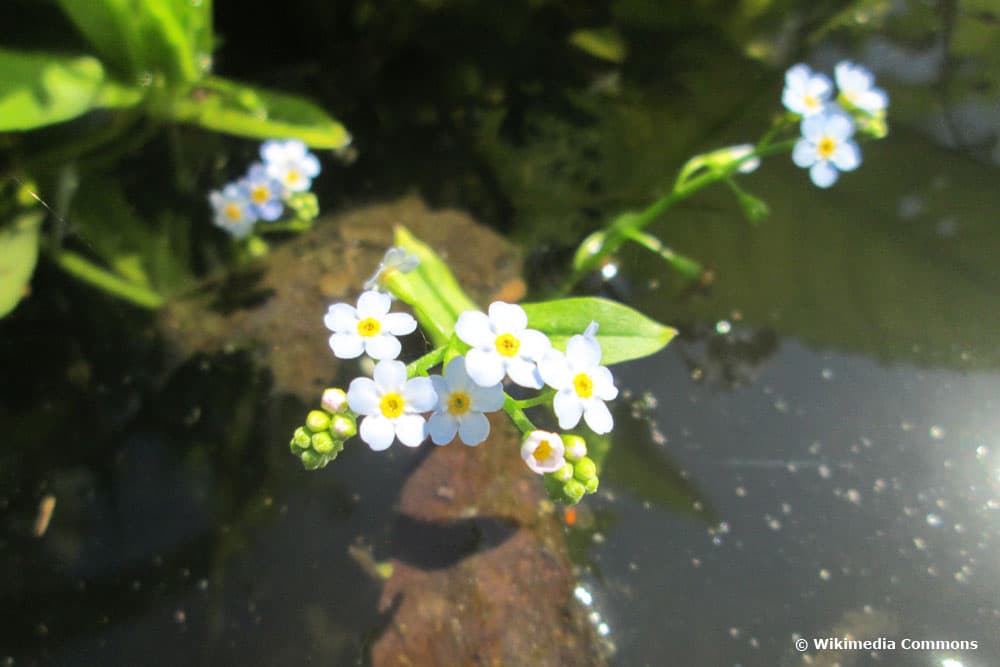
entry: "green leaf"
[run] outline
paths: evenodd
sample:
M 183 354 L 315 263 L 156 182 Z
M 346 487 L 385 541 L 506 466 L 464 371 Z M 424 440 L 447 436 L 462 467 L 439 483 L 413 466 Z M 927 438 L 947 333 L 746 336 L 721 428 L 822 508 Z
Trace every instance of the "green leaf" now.
M 627 54 L 627 44 L 619 31 L 611 27 L 593 29 L 583 29 L 573 32 L 569 37 L 570 44 L 597 58 L 620 64 L 625 61 Z
M 108 79 L 100 62 L 89 56 L 72 57 L 38 53 L 29 53 L 0 49 L 0 131 L 24 131 L 68 120 L 94 109 L 131 106 L 142 100 L 143 92 L 139 89 L 125 87 Z
M 196 4 L 175 0 L 59 0 L 60 6 L 102 57 L 113 67 L 134 80 L 145 73 L 160 74 L 172 83 L 197 81 L 201 74 L 200 58 L 195 45 L 206 38 L 200 34 L 210 19 L 204 16 L 212 11 L 209 3 Z
M 675 329 L 661 324 L 624 305 L 604 299 L 592 297 L 578 297 L 523 305 L 528 317 L 529 327 L 539 330 L 548 335 L 556 348 L 563 349 L 571 336 L 581 334 L 591 322 L 597 322 L 599 326 L 597 337 L 602 349 L 602 363 L 608 365 L 641 358 L 656 353 L 668 344 L 677 333 Z
M 345 128 L 321 108 L 299 97 L 282 93 L 261 90 L 223 79 L 211 77 L 207 79 L 189 95 L 172 100 L 168 106 L 154 110 L 176 121 L 194 124 L 216 131 L 258 139 L 281 138 L 297 138 L 314 148 L 340 149 L 348 145 L 351 139 Z
M 396 227 L 395 243 L 417 257 L 420 262 L 416 269 L 404 274 L 397 272 L 384 277 L 383 282 L 398 297 L 413 307 L 418 320 L 423 328 L 430 336 L 436 346 L 447 345 L 452 338 L 452 333 L 459 315 L 464 311 L 477 309 L 476 305 L 461 288 L 448 266 L 430 247 L 415 237 L 404 226 Z
M 14 219 L 13 223 L 0 228 L 0 317 L 6 316 L 18 303 L 25 294 L 27 285 L 31 277 L 37 260 L 39 241 L 39 227 L 44 216 L 42 212 L 33 211 L 23 213 Z

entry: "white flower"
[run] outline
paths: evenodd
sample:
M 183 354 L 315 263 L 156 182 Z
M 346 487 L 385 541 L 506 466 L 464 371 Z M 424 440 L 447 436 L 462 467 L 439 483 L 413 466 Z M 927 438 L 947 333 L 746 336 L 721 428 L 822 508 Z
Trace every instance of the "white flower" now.
M 521 457 L 532 471 L 538 474 L 552 473 L 561 469 L 565 465 L 564 450 L 564 444 L 560 436 L 554 433 L 537 430 L 529 434 L 522 444 L 521 451 Z
M 320 173 L 320 165 L 316 157 L 308 151 L 306 146 L 303 142 L 296 140 L 279 141 L 273 140 L 265 142 L 261 147 L 260 153 L 265 165 L 267 174 L 278 181 L 290 192 L 299 192 L 308 190 L 311 185 L 311 180 Z
M 888 95 L 881 89 L 874 87 L 874 76 L 865 68 L 848 61 L 843 61 L 835 66 L 835 76 L 836 82 L 842 96 L 849 104 L 870 114 L 874 114 L 886 109 L 888 104 Z
M 751 173 L 759 167 L 760 161 L 759 157 L 746 158 L 754 152 L 755 146 L 751 144 L 742 144 L 733 146 L 728 149 L 731 161 L 741 163 L 737 169 L 740 173 Z
M 380 280 L 382 276 L 394 270 L 403 273 L 407 273 L 416 268 L 419 264 L 419 258 L 401 247 L 391 247 L 386 252 L 376 272 L 364 285 L 365 290 L 379 290 L 381 286 Z
M 527 329 L 527 316 L 520 306 L 498 301 L 489 306 L 489 315 L 476 311 L 467 311 L 461 314 L 455 326 L 456 335 L 472 348 L 467 355 L 467 373 L 479 386 L 491 386 L 501 382 L 506 373 L 517 385 L 537 389 L 543 386 L 537 367 L 537 362 L 552 345 L 547 337 L 539 331 Z
M 375 366 L 373 379 L 361 377 L 353 380 L 348 389 L 348 405 L 354 412 L 365 416 L 360 425 L 360 436 L 373 450 L 380 451 L 388 448 L 396 436 L 405 446 L 416 447 L 426 438 L 427 425 L 420 413 L 432 410 L 438 400 L 430 378 L 419 377 L 408 380 L 406 368 L 402 362 L 384 359 Z
M 367 290 L 360 295 L 356 309 L 345 302 L 331 305 L 323 320 L 326 327 L 334 332 L 328 342 L 337 357 L 347 359 L 358 357 L 364 352 L 376 360 L 393 359 L 400 353 L 401 346 L 396 336 L 408 334 L 416 330 L 417 322 L 411 315 L 404 313 L 389 313 L 391 302 L 389 295 Z
M 783 104 L 788 110 L 806 117 L 819 113 L 823 110 L 832 90 L 832 84 L 828 77 L 821 73 L 814 74 L 808 66 L 803 64 L 797 64 L 787 71 L 785 77 L 785 86 L 782 98 Z
M 238 183 L 230 183 L 225 186 L 222 191 L 212 191 L 209 195 L 209 201 L 215 212 L 214 224 L 220 227 L 237 239 L 242 239 L 250 234 L 257 219 L 257 215 L 251 201 L 249 193 L 245 187 Z
M 584 334 L 571 337 L 567 344 L 566 355 L 557 350 L 549 350 L 539 365 L 539 370 L 546 383 L 557 391 L 552 403 L 561 429 L 572 429 L 579 423 L 581 416 L 595 433 L 602 434 L 612 431 L 613 417 L 604 402 L 616 398 L 618 393 L 609 370 L 600 364 L 602 351 L 595 336 L 597 327 L 596 323 L 591 323 Z
M 445 369 L 444 376 L 431 376 L 431 380 L 438 397 L 436 411 L 430 418 L 428 424 L 431 440 L 439 446 L 451 442 L 457 433 L 464 444 L 476 446 L 485 440 L 490 430 L 489 421 L 483 413 L 497 411 L 504 405 L 504 394 L 500 383 L 487 387 L 481 387 L 475 384 L 467 374 L 464 357 L 457 357 L 451 361 Z
M 861 164 L 861 155 L 857 144 L 851 139 L 855 130 L 854 122 L 847 114 L 839 110 L 834 110 L 827 113 L 804 118 L 801 124 L 802 137 L 795 145 L 792 155 L 793 162 L 800 167 L 810 169 L 810 177 L 814 184 L 822 188 L 830 187 L 838 179 L 839 171 L 852 171 Z

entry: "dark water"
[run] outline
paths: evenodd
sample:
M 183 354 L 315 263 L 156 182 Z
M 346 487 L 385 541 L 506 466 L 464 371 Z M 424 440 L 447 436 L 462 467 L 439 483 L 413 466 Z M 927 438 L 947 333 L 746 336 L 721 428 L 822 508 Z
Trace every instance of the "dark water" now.
M 688 291 L 654 258 L 626 249 L 604 290 L 683 330 L 682 336 L 653 360 L 619 368 L 618 436 L 599 493 L 582 506 L 579 527 L 566 534 L 580 569 L 579 599 L 593 601 L 595 623 L 621 665 L 900 665 L 978 667 L 1000 664 L 1000 398 L 998 226 L 996 80 L 986 9 L 901 3 L 885 23 L 802 40 L 800 56 L 821 67 L 849 54 L 873 67 L 892 95 L 890 139 L 865 148 L 865 164 L 830 191 L 819 191 L 783 157 L 772 160 L 744 182 L 771 205 L 772 216 L 756 229 L 743 222 L 726 192 L 710 193 L 675 211 L 656 231 L 666 242 L 712 266 L 717 278 L 709 292 Z M 163 354 L 148 320 L 42 267 L 31 299 L 0 327 L 4 374 L 0 477 L 1 665 L 361 664 L 385 620 L 376 611 L 379 588 L 347 550 L 361 539 L 377 558 L 427 556 L 392 523 L 395 494 L 420 454 L 397 449 L 377 457 L 353 447 L 323 473 L 302 475 L 284 445 L 306 406 L 271 394 L 268 373 L 241 352 L 190 359 L 162 383 Z M 487 39 L 470 36 L 500 20 L 482 8 L 392 12 L 363 28 L 343 29 L 326 57 L 346 63 L 315 93 L 342 112 L 359 141 L 360 162 L 337 173 L 345 199 L 378 198 L 416 185 L 432 202 L 463 205 L 549 258 L 614 211 L 647 202 L 691 152 L 755 138 L 778 103 L 782 65 L 767 66 L 741 56 L 733 44 L 790 39 L 766 21 L 711 21 L 632 2 L 593 12 L 518 6 Z M 609 20 L 623 24 L 632 52 L 620 69 L 566 48 L 564 34 Z M 861 639 L 892 638 L 898 650 L 797 653 L 793 640 L 845 634 Z M 251 72 L 265 56 L 252 53 L 253 30 L 227 17 L 234 36 L 219 61 Z M 977 650 L 902 650 L 902 639 L 977 641 Z M 326 62 L 315 44 L 270 77 L 305 66 L 307 83 Z M 44 540 L 31 536 L 39 500 L 50 493 L 58 502 Z M 339 8 L 319 10 L 307 35 L 352 16 Z M 944 25 L 953 42 L 934 41 Z

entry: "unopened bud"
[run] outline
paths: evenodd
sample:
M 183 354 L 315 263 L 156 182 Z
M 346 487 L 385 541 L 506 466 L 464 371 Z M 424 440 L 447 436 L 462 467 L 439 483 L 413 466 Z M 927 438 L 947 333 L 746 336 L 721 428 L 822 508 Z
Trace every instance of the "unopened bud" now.
M 561 482 L 565 482 L 572 478 L 574 474 L 574 464 L 566 462 L 560 469 L 553 473 L 553 476 Z
M 324 390 L 322 397 L 322 407 L 332 414 L 342 412 L 347 406 L 347 395 L 341 388 L 328 388 Z
M 565 501 L 571 504 L 577 504 L 583 497 L 586 493 L 586 487 L 576 479 L 572 479 L 563 484 L 563 493 Z
M 313 410 L 308 413 L 305 422 L 306 427 L 315 433 L 327 430 L 330 425 L 330 416 L 326 412 L 319 410 Z
M 578 480 L 585 483 L 591 479 L 596 478 L 597 474 L 596 465 L 593 460 L 588 457 L 583 457 L 574 463 L 574 477 Z
M 328 457 L 311 450 L 307 450 L 301 453 L 301 459 L 304 467 L 308 470 L 314 470 L 324 467 L 329 461 Z
M 562 435 L 565 451 L 564 455 L 567 460 L 571 461 L 575 461 L 587 455 L 587 446 L 585 440 L 578 435 Z
M 329 432 L 324 431 L 314 434 L 311 439 L 312 449 L 321 454 L 327 455 L 332 453 L 336 446 L 335 441 Z
M 354 436 L 357 432 L 357 427 L 356 420 L 350 416 L 342 414 L 337 414 L 331 419 L 330 430 L 338 439 L 345 440 Z
M 290 444 L 294 454 L 296 449 L 308 449 L 311 443 L 311 439 L 310 435 L 303 427 L 299 427 L 294 431 Z
M 598 490 L 599 484 L 599 479 L 595 476 L 589 480 L 584 484 L 587 494 L 593 494 Z

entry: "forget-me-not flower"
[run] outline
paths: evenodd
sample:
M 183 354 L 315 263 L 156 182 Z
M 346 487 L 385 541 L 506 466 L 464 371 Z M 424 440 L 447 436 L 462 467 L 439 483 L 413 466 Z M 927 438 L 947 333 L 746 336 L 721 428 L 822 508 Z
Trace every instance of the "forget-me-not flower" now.
M 436 445 L 443 445 L 452 441 L 457 433 L 462 442 L 471 446 L 476 446 L 485 440 L 490 431 L 490 424 L 484 413 L 498 411 L 504 404 L 504 394 L 500 383 L 487 387 L 481 387 L 471 380 L 466 371 L 466 363 L 464 357 L 457 357 L 449 362 L 442 377 L 435 375 L 430 377 L 438 397 L 438 404 L 434 413 L 428 421 L 428 428 L 431 439 Z
M 383 276 L 397 270 L 402 273 L 407 273 L 419 266 L 419 258 L 402 247 L 392 247 L 387 250 L 374 275 L 365 282 L 364 287 L 367 290 L 378 290 L 382 288 L 381 283 Z
M 869 114 L 875 114 L 886 109 L 888 104 L 888 96 L 882 89 L 874 87 L 874 76 L 865 68 L 848 61 L 843 61 L 835 66 L 835 78 L 842 97 L 849 105 L 857 108 Z
M 284 208 L 282 201 L 283 186 L 279 181 L 268 174 L 264 165 L 260 163 L 254 163 L 241 183 L 248 193 L 251 204 L 258 217 L 263 220 L 270 221 L 278 219 L 283 212 Z
M 489 306 L 488 315 L 478 311 L 465 311 L 459 317 L 454 330 L 457 337 L 473 348 L 466 354 L 468 375 L 479 385 L 488 387 L 500 383 L 506 374 L 517 384 L 525 387 L 539 389 L 543 384 L 536 364 L 552 345 L 543 333 L 527 328 L 527 315 L 519 305 L 496 301 Z
M 837 181 L 840 171 L 852 171 L 861 164 L 861 156 L 859 148 L 852 138 L 855 130 L 855 125 L 850 116 L 837 108 L 822 114 L 803 118 L 801 125 L 802 138 L 795 144 L 792 154 L 793 161 L 797 166 L 810 169 L 810 177 L 814 184 L 822 188 L 830 187 Z
M 785 87 L 783 91 L 782 103 L 788 110 L 805 117 L 810 117 L 823 111 L 832 91 L 832 84 L 829 78 L 821 73 L 814 73 L 806 64 L 797 64 L 787 71 L 785 77 Z
M 564 455 L 564 444 L 562 439 L 558 434 L 537 430 L 530 433 L 527 438 L 523 441 L 520 454 L 527 466 L 534 472 L 538 474 L 553 473 L 560 470 L 566 463 Z
M 249 193 L 245 187 L 238 183 L 229 183 L 220 191 L 212 191 L 209 195 L 209 201 L 214 210 L 214 224 L 226 231 L 236 239 L 243 239 L 250 234 L 257 219 L 257 215 L 250 199 Z
M 308 152 L 306 145 L 300 140 L 288 140 L 284 141 L 272 140 L 264 143 L 260 149 L 260 153 L 265 165 L 268 174 L 279 181 L 288 192 L 301 192 L 310 189 L 312 179 L 320 173 L 320 165 L 318 160 L 312 153 Z
M 323 320 L 326 327 L 334 332 L 328 341 L 337 358 L 349 359 L 358 357 L 364 352 L 375 360 L 395 359 L 401 351 L 401 345 L 396 337 L 411 333 L 417 328 L 417 322 L 411 315 L 404 313 L 390 313 L 391 299 L 387 294 L 367 290 L 360 295 L 356 308 L 345 303 L 338 303 L 330 306 Z
M 419 446 L 427 436 L 427 425 L 421 413 L 432 410 L 438 401 L 430 378 L 420 377 L 407 380 L 406 366 L 401 362 L 393 360 L 384 360 L 376 364 L 372 379 L 363 377 L 352 380 L 347 393 L 349 408 L 363 417 L 359 430 L 360 436 L 373 450 L 380 451 L 388 448 L 396 437 L 405 445 L 411 447 Z
M 613 377 L 607 367 L 600 365 L 602 350 L 596 338 L 597 323 L 591 323 L 583 335 L 572 336 L 567 343 L 565 354 L 555 349 L 549 350 L 539 364 L 540 374 L 546 383 L 557 391 L 553 401 L 553 407 L 561 429 L 570 429 L 576 427 L 582 416 L 588 425 L 595 433 L 602 434 L 610 432 L 613 427 L 613 418 L 605 403 L 617 397 L 618 389 L 614 386 Z

